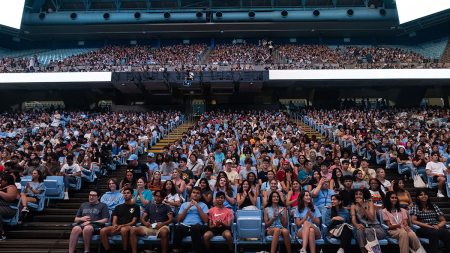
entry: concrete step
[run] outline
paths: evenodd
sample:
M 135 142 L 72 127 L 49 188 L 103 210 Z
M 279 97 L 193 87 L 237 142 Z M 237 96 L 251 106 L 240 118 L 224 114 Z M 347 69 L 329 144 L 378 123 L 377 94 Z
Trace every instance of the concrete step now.
M 29 238 L 40 239 L 50 239 L 61 238 L 68 239 L 70 235 L 70 230 L 65 229 L 65 230 L 52 229 L 50 230 L 21 230 L 9 231 L 7 237 L 13 239 L 25 239 Z
M 74 220 L 74 215 L 44 215 L 42 216 L 36 216 L 34 217 L 34 221 L 39 222 L 63 222 L 72 223 Z

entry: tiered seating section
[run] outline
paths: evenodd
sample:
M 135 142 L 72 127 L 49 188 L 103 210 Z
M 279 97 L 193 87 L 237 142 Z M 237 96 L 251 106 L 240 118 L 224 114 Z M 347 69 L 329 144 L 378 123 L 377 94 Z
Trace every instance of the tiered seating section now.
M 130 72 L 135 71 L 154 71 L 217 70 L 252 70 L 275 69 L 323 69 L 366 68 L 437 68 L 449 67 L 442 63 L 434 63 L 444 52 L 448 39 L 443 39 L 430 43 L 425 43 L 415 47 L 401 46 L 354 46 L 277 44 L 266 42 L 258 44 L 244 43 L 218 44 L 213 49 L 204 44 L 176 45 L 154 48 L 145 45 L 127 46 L 108 46 L 98 49 L 66 49 L 50 50 L 38 49 L 15 52 L 11 51 L 0 54 L 0 73 L 17 72 L 73 72 L 96 71 Z
M 185 132 L 179 140 L 168 144 L 161 154 L 148 153 L 152 160 L 144 166 L 149 169 L 148 187 L 157 187 L 162 174 L 163 181 L 171 180 L 177 184 L 177 193 L 189 202 L 189 187 L 197 181 L 191 177 L 181 179 L 179 173 L 171 173 L 179 168 L 183 157 L 188 159 L 188 168 L 197 168 L 193 174 L 204 178 L 203 167 L 213 168 L 213 176 L 207 180 L 220 180 L 222 171 L 226 171 L 227 184 L 232 188 L 231 198 L 236 201 L 228 201 L 228 205 L 233 211 L 235 218 L 232 228 L 235 251 L 249 244 L 259 247 L 273 242 L 274 238 L 265 234 L 267 219 L 263 211 L 270 192 L 277 192 L 287 204 L 288 224 L 283 226 L 289 230 L 290 242 L 294 247 L 302 247 L 304 242 L 297 235 L 298 220 L 293 217 L 298 207 L 291 200 L 303 201 L 305 199 L 292 197 L 300 191 L 312 194 L 313 204 L 321 214 L 318 225 L 321 235 L 308 243 L 317 246 L 340 244 L 328 235 L 324 220 L 333 194 L 340 194 L 345 191 L 339 185 L 340 179 L 336 178 L 337 171 L 343 172 L 343 163 L 350 162 L 348 170 L 352 175 L 353 184 L 364 185 L 353 189 L 370 190 L 368 197 L 380 207 L 373 214 L 383 220 L 379 212 L 384 206 L 383 199 L 379 199 L 380 188 L 366 184 L 376 179 L 383 184 L 383 193 L 393 190 L 384 173 L 398 186 L 399 181 L 410 185 L 414 176 L 422 176 L 429 188 L 435 188 L 433 174 L 425 169 L 434 151 L 439 155 L 438 161 L 447 169 L 443 172 L 449 176 L 450 150 L 448 139 L 450 109 L 404 109 L 362 110 L 353 108 L 330 110 L 306 109 L 301 112 L 303 122 L 327 138 L 311 139 L 300 127 L 299 122 L 294 122 L 281 111 L 212 112 L 204 113 L 191 129 Z M 53 112 L 48 114 L 25 113 L 17 115 L 3 115 L 0 135 L 5 147 L 15 143 L 24 132 L 29 132 L 35 137 L 45 132 L 50 134 L 43 150 L 33 148 L 38 144 L 36 139 L 30 139 L 29 151 L 44 159 L 42 166 L 49 166 L 48 157 L 56 157 L 58 167 L 65 163 L 63 153 L 78 154 L 77 162 L 83 166 L 85 154 L 95 159 L 106 152 L 106 157 L 91 162 L 98 163 L 99 167 L 123 164 L 134 155 L 147 155 L 146 151 L 154 142 L 153 137 L 160 138 L 184 119 L 180 113 L 124 113 L 94 114 Z M 18 157 L 18 164 L 11 164 L 10 159 L 16 159 L 8 149 L 4 149 L 2 159 L 3 171 L 20 170 L 29 154 L 18 150 L 13 154 Z M 240 188 L 250 180 L 250 188 L 257 196 L 257 201 L 238 206 L 236 199 L 242 197 Z M 57 198 L 60 179 L 46 176 L 47 194 Z M 335 193 L 325 196 L 316 193 L 323 189 L 319 178 L 327 178 Z M 444 195 L 448 195 L 448 184 L 438 190 L 437 198 L 431 193 L 433 203 L 448 201 Z M 154 237 L 140 237 L 138 244 L 143 248 L 160 240 Z M 392 247 L 396 241 L 389 237 L 378 238 L 381 247 Z M 220 186 L 212 182 L 211 194 L 221 191 Z M 19 121 L 20 128 L 12 128 L 9 121 Z M 120 237 L 114 236 L 110 242 L 121 245 Z M 224 243 L 223 237 L 214 237 L 213 243 Z M 444 217 L 449 218 L 449 209 L 443 206 Z M 411 210 L 415 200 L 412 192 L 413 199 L 405 208 Z M 357 178 L 360 171 L 366 172 L 366 177 Z M 211 206 L 216 200 L 202 200 Z M 299 188 L 294 188 L 295 182 L 300 182 Z M 376 174 L 372 174 L 371 169 L 377 169 Z M 91 166 L 84 168 L 93 171 Z M 23 145 L 29 143 L 25 138 Z M 365 167 L 366 160 L 370 167 Z M 23 182 L 29 179 L 22 177 Z

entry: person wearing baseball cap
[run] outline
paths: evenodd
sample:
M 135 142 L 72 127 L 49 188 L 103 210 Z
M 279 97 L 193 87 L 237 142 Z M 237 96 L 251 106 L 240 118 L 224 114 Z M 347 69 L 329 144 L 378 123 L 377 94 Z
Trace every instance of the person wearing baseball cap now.
M 131 154 L 127 160 L 128 162 L 127 169 L 132 170 L 133 172 L 133 179 L 136 180 L 140 178 L 144 178 L 146 182 L 147 180 L 147 176 L 151 176 L 152 175 L 148 175 L 149 171 L 149 168 L 146 166 L 138 162 L 138 156 L 135 154 Z
M 148 167 L 149 173 L 149 179 L 150 179 L 154 172 L 160 169 L 159 168 L 158 164 L 155 161 L 155 154 L 151 152 L 150 151 L 147 155 L 147 161 L 146 166 Z
M 227 159 L 225 163 L 224 171 L 227 175 L 228 178 L 231 185 L 238 185 L 239 183 L 239 177 L 238 173 L 234 170 L 232 170 L 232 166 L 233 162 L 231 159 Z

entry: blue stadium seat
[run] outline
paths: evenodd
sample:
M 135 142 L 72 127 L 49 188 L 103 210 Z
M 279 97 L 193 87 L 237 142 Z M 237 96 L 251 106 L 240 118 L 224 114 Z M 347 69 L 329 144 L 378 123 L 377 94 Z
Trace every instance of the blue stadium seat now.
M 39 201 L 37 203 L 27 202 L 27 207 L 33 208 L 34 209 L 39 212 L 44 210 L 46 197 L 45 194 L 46 190 L 44 190 L 41 194 L 37 195 L 39 196 Z
M 236 215 L 237 217 L 236 230 L 234 234 L 235 250 L 236 253 L 240 244 L 257 244 L 261 245 L 264 241 L 264 224 L 262 221 L 262 210 L 237 210 Z M 252 237 L 252 240 L 248 240 L 244 241 L 243 239 L 247 239 Z
M 46 192 L 45 194 L 47 201 L 48 199 L 47 206 L 50 199 L 64 199 L 64 186 L 63 177 L 61 176 L 47 176 L 47 177 L 44 181 L 44 183 L 46 187 Z
M 13 225 L 17 225 L 19 221 L 19 216 L 20 216 L 19 212 L 20 202 L 21 204 L 20 199 L 19 199 L 16 204 L 12 205 L 10 205 L 10 207 L 16 210 L 17 210 L 15 215 L 12 218 L 8 219 L 3 219 L 3 223 L 13 226 Z

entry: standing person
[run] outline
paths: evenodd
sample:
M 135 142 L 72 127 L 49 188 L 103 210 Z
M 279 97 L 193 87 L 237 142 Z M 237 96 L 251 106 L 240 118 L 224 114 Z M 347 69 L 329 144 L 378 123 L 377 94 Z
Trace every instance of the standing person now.
M 316 247 L 315 240 L 321 238 L 321 233 L 319 228 L 321 215 L 320 211 L 314 206 L 312 198 L 308 191 L 302 191 L 299 196 L 297 209 L 294 214 L 295 222 L 298 229 L 297 233 L 297 237 L 302 239 L 302 248 L 300 249 L 300 253 L 306 253 L 308 245 L 311 253 L 316 253 Z
M 271 253 L 276 253 L 279 237 L 282 236 L 283 238 L 287 253 L 291 251 L 290 237 L 289 232 L 287 228 L 288 222 L 287 213 L 287 209 L 284 205 L 280 198 L 280 193 L 276 191 L 270 193 L 268 202 L 264 210 L 264 221 L 267 229 L 266 234 L 272 236 L 271 249 Z
M 163 199 L 166 197 L 164 192 L 160 190 L 156 190 L 153 195 L 155 202 L 150 204 L 146 206 L 141 220 L 143 226 L 136 227 L 132 227 L 130 233 L 130 245 L 133 253 L 137 253 L 137 236 L 145 236 L 156 235 L 161 241 L 161 249 L 162 253 L 167 253 L 169 245 L 169 238 L 170 230 L 169 226 L 173 220 L 173 213 L 171 207 L 168 205 L 163 203 Z
M 81 204 L 80 208 L 78 210 L 74 221 L 75 225 L 72 229 L 69 240 L 69 253 L 74 253 L 76 250 L 76 246 L 80 235 L 82 236 L 84 245 L 84 252 L 86 253 L 90 252 L 90 246 L 93 233 L 94 234 L 98 234 L 100 230 L 109 219 L 109 215 L 108 206 L 104 203 L 100 202 L 99 199 L 98 192 L 94 190 L 89 192 L 89 201 Z
M 198 187 L 193 187 L 190 197 L 191 202 L 186 202 L 181 205 L 178 215 L 177 219 L 179 223 L 175 230 L 174 244 L 173 253 L 180 252 L 181 244 L 183 237 L 190 235 L 192 239 L 193 250 L 195 253 L 199 253 L 203 252 L 203 245 L 201 237 L 205 232 L 207 228 L 205 225 L 208 221 L 208 214 L 209 210 L 206 204 L 200 201 L 201 197 L 201 189 Z
M 81 169 L 79 165 L 75 163 L 74 162 L 74 157 L 71 155 L 67 155 L 66 158 L 66 162 L 62 167 L 59 174 L 64 177 L 64 185 L 65 189 L 64 200 L 69 200 L 68 190 L 70 184 L 76 183 L 78 177 L 82 176 L 81 175 Z
M 438 183 L 438 190 L 437 197 L 442 198 L 440 197 L 445 197 L 443 193 L 445 189 L 445 180 L 446 182 L 445 173 L 446 169 L 445 165 L 441 162 L 439 160 L 439 152 L 432 152 L 431 155 L 431 160 L 427 163 L 426 168 L 426 172 L 427 176 L 432 177 L 434 182 Z
M 350 214 L 348 210 L 344 208 L 341 195 L 333 195 L 331 198 L 331 208 L 327 209 L 324 215 L 324 223 L 327 227 L 327 232 L 329 232 L 331 236 L 340 239 L 340 247 L 336 253 L 350 253 L 351 247 L 352 231 L 353 227 L 349 225 L 350 223 Z M 342 225 L 341 232 L 336 234 L 333 230 L 338 230 Z
M 387 192 L 385 200 L 385 207 L 382 211 L 383 219 L 388 226 L 388 234 L 393 238 L 398 239 L 399 245 L 400 253 L 407 253 L 411 250 L 414 252 L 418 250 L 421 246 L 420 242 L 416 235 L 408 225 L 408 214 L 406 210 L 400 207 L 398 199 L 395 192 Z
M 111 250 L 108 237 L 112 235 L 120 234 L 122 238 L 122 248 L 125 253 L 128 249 L 129 235 L 130 228 L 135 225 L 139 219 L 140 215 L 140 209 L 137 205 L 132 203 L 132 199 L 133 189 L 129 188 L 125 188 L 122 193 L 125 200 L 124 204 L 118 205 L 114 210 L 112 214 L 112 225 L 104 228 L 100 230 L 100 235 L 102 244 L 106 252 L 110 252 Z
M 419 189 L 416 194 L 416 201 L 410 211 L 412 223 L 420 227 L 416 232 L 419 237 L 429 238 L 429 252 L 439 252 L 439 241 L 442 241 L 444 243 L 447 250 L 450 249 L 450 232 L 446 228 L 446 220 L 443 213 L 437 205 L 432 203 L 426 190 L 424 189 Z
M 224 202 L 226 197 L 224 192 L 217 192 L 215 199 L 215 206 L 209 210 L 208 214 L 209 220 L 209 225 L 208 230 L 203 236 L 205 247 L 206 250 L 210 251 L 210 244 L 209 242 L 212 237 L 220 235 L 223 236 L 226 241 L 228 252 L 233 252 L 233 240 L 231 230 L 232 219 L 233 215 L 231 209 L 224 207 Z
M 108 207 L 110 215 L 111 214 L 115 207 L 125 202 L 123 195 L 121 194 L 119 190 L 119 186 L 118 182 L 116 178 L 112 178 L 108 180 L 108 187 L 110 191 L 107 192 L 103 194 L 100 200 L 100 202 L 105 203 Z

